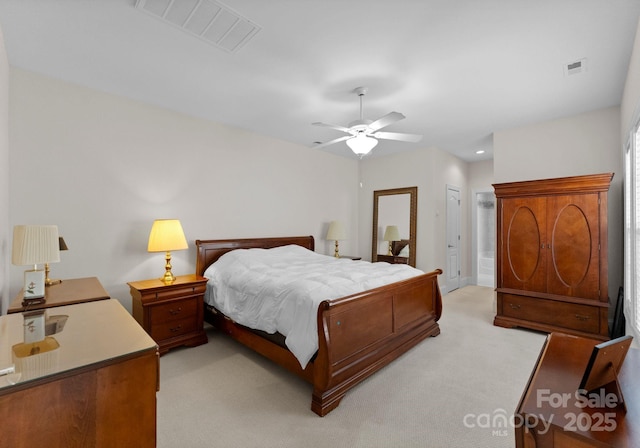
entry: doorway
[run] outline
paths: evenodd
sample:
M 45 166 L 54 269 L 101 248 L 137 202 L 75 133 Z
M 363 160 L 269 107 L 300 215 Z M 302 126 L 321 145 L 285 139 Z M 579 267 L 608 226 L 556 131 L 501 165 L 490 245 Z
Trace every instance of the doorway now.
M 481 286 L 495 287 L 495 250 L 496 226 L 495 195 L 492 190 L 474 191 L 473 216 L 473 257 L 472 261 L 475 284 Z

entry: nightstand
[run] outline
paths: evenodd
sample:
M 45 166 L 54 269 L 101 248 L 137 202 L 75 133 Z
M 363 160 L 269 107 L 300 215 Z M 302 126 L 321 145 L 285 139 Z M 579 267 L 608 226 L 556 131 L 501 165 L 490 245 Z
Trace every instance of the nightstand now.
M 65 279 L 60 283 L 45 287 L 45 302 L 24 307 L 22 305 L 23 297 L 23 293 L 21 290 L 11 303 L 7 311 L 8 314 L 74 304 L 109 299 L 109 295 L 96 277 L 86 277 L 88 278 L 69 279 Z
M 385 262 L 393 264 L 408 264 L 408 257 L 397 256 L 391 255 L 384 255 L 378 254 L 377 257 L 377 261 L 380 262 Z
M 170 349 L 179 346 L 195 346 L 207 343 L 208 339 L 203 327 L 204 294 L 206 289 L 206 278 L 192 274 L 192 275 L 177 276 L 175 281 L 171 284 L 166 284 L 160 279 L 143 280 L 129 283 L 132 300 L 132 315 L 138 322 L 157 343 L 161 355 L 165 353 Z
M 361 257 L 357 256 L 344 255 L 340 255 L 339 258 L 348 259 L 355 260 L 353 261 L 361 260 Z

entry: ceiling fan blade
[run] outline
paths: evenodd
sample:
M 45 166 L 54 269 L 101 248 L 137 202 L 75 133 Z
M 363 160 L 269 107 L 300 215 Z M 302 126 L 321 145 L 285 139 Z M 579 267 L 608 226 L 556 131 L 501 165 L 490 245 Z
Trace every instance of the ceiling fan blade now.
M 350 132 L 350 129 L 343 126 L 330 124 L 319 122 L 315 122 L 311 124 L 313 125 L 327 127 L 348 133 Z
M 375 132 L 377 133 L 371 134 L 371 136 L 382 139 L 393 140 L 408 142 L 418 142 L 422 139 L 423 135 L 401 133 L 385 132 Z
M 348 139 L 353 138 L 352 134 L 347 136 L 343 136 L 327 142 L 317 144 L 312 147 L 316 148 L 319 148 L 334 144 Z
M 390 113 L 380 118 L 369 125 L 368 128 L 370 132 L 374 132 L 396 122 L 401 120 L 405 118 L 403 114 L 396 112 L 390 112 Z

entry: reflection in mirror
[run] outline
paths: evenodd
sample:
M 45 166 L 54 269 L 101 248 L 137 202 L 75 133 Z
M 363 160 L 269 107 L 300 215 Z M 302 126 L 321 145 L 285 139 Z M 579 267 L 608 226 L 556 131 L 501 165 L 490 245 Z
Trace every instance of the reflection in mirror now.
M 383 257 L 390 255 L 402 257 L 406 257 L 408 264 L 415 267 L 416 257 L 416 227 L 417 205 L 417 187 L 407 187 L 394 189 L 374 191 L 373 233 L 372 240 L 372 262 L 378 261 L 378 255 Z M 392 226 L 397 227 L 397 234 Z
M 393 241 L 399 241 L 403 239 L 410 239 L 410 194 L 399 194 L 397 195 L 380 196 L 378 199 L 378 234 L 383 236 L 380 242 L 377 253 L 380 254 L 388 254 L 388 248 L 393 246 Z M 397 230 L 397 234 L 393 234 L 394 226 Z M 386 239 L 390 237 L 393 239 Z

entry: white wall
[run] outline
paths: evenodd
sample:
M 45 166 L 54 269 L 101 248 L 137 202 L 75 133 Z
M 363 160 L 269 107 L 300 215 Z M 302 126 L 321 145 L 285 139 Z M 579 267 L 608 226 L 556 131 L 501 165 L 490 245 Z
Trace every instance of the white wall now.
M 494 133 L 494 175 L 496 183 L 591 174 L 609 172 L 615 173 L 608 196 L 609 297 L 615 298 L 623 279 L 623 210 L 622 195 L 623 161 L 620 154 L 621 143 L 620 134 L 620 107 L 612 107 L 579 115 Z
M 2 32 L 0 29 L 0 314 L 3 314 L 9 302 L 9 266 L 8 261 L 10 258 L 9 252 L 11 247 L 11 238 L 12 234 L 9 222 L 9 146 L 8 113 L 9 91 L 9 66 Z
M 195 239 L 299 235 L 314 235 L 317 252 L 332 254 L 332 243 L 324 240 L 330 220 L 343 220 L 349 235 L 357 235 L 358 171 L 357 161 L 220 125 L 12 68 L 10 92 L 10 224 L 57 224 L 70 250 L 61 253 L 61 262 L 52 265 L 52 278 L 98 277 L 109 293 L 131 307 L 127 282 L 160 276 L 164 271 L 164 254 L 145 251 L 152 220 L 159 218 L 181 219 L 190 247 L 188 251 L 173 252 L 173 272 L 177 275 L 195 272 Z M 16 295 L 21 285 L 23 267 L 11 266 L 11 298 Z M 344 253 L 358 253 L 356 238 L 341 242 Z
M 612 107 L 583 114 L 546 122 L 533 124 L 517 128 L 494 132 L 494 174 L 496 183 L 597 173 L 612 171 L 616 173 L 616 182 L 620 184 L 622 164 L 619 153 L 620 143 L 620 107 Z
M 640 117 L 640 21 L 639 21 L 629 65 L 624 91 L 621 103 L 621 139 L 622 145 L 620 149 L 621 156 L 624 160 L 624 151 L 632 128 Z M 635 329 L 630 326 L 630 319 L 627 320 L 627 333 L 635 336 L 633 344 L 636 347 L 640 347 L 640 336 Z M 632 291 L 625 291 L 625 296 L 633 298 L 637 302 L 640 298 L 634 297 Z M 637 271 L 634 275 L 638 275 Z
M 372 223 L 373 217 L 373 192 L 377 190 L 418 186 L 416 267 L 427 272 L 437 268 L 446 269 L 446 184 L 459 187 L 461 194 L 461 274 L 463 278 L 469 275 L 470 263 L 469 258 L 468 191 L 467 187 L 468 163 L 434 147 L 382 157 L 362 159 L 360 166 L 360 178 L 362 186 L 360 190 L 359 221 L 359 239 L 360 255 L 369 261 L 371 257 Z M 439 279 L 441 288 L 445 292 L 446 271 Z
M 622 144 L 626 143 L 631 128 L 640 115 L 640 21 L 639 21 L 629 65 L 623 96 L 621 102 L 621 132 Z
M 485 161 L 474 162 L 469 164 L 469 177 L 468 182 L 470 191 L 493 190 L 492 184 L 494 183 L 494 160 L 487 160 Z

